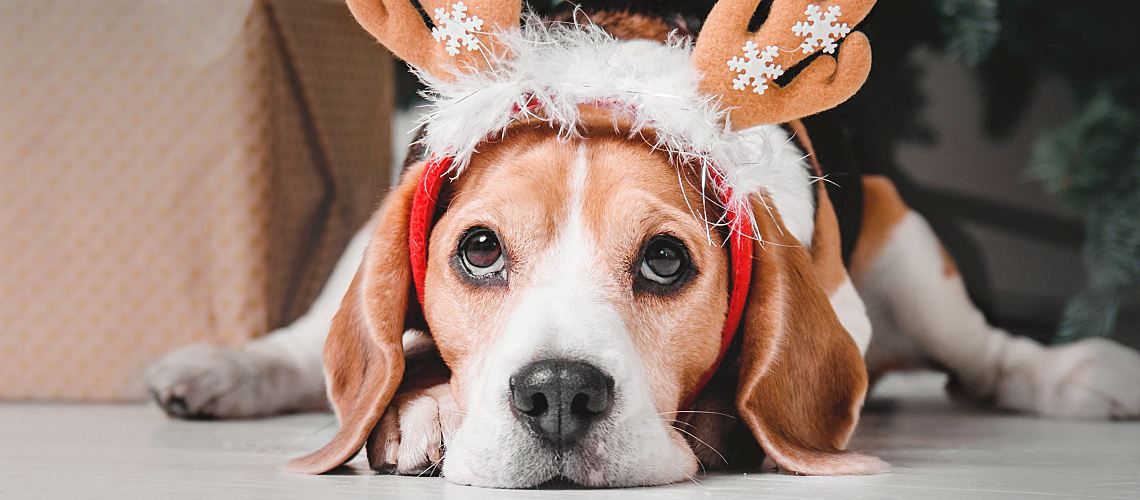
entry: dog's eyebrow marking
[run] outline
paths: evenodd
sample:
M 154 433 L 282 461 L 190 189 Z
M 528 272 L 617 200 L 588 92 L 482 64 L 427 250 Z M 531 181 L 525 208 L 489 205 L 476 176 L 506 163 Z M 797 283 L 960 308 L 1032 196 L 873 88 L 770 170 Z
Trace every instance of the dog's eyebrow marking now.
M 672 225 L 680 226 L 686 222 L 690 213 L 670 207 L 647 206 L 638 223 L 643 226 L 658 227 Z

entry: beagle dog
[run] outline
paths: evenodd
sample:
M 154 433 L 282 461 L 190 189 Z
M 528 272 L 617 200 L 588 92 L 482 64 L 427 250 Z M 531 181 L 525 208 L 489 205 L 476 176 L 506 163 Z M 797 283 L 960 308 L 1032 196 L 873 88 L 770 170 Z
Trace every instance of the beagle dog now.
M 950 371 L 966 394 L 1004 408 L 1062 417 L 1133 418 L 1140 416 L 1140 355 L 1106 339 L 1048 348 L 989 325 L 969 299 L 952 260 L 922 217 L 910 210 L 885 177 L 862 177 L 857 218 L 818 181 L 829 172 L 813 144 L 812 122 L 800 119 L 827 110 L 851 96 L 865 80 L 871 59 L 866 37 L 849 29 L 868 12 L 874 0 L 775 0 L 757 32 L 747 30 L 759 0 L 719 0 L 697 34 L 688 18 L 626 9 L 564 10 L 550 19 L 520 18 L 520 0 L 422 1 L 437 28 L 430 30 L 407 0 L 349 0 L 351 10 L 361 25 L 412 66 L 428 87 L 429 110 L 400 180 L 369 224 L 353 239 L 310 311 L 296 322 L 238 349 L 199 346 L 172 353 L 150 369 L 149 385 L 159 405 L 175 418 L 252 417 L 333 406 L 341 427 L 328 445 L 290 463 L 294 470 L 319 474 L 344 464 L 364 448 L 372 469 L 403 474 L 438 473 L 456 483 L 495 487 L 531 487 L 557 478 L 596 487 L 668 484 L 690 478 L 701 469 L 765 467 L 801 474 L 868 474 L 888 469 L 879 459 L 846 449 L 872 376 L 889 369 L 934 366 Z M 803 66 L 790 82 L 779 79 L 784 70 Z

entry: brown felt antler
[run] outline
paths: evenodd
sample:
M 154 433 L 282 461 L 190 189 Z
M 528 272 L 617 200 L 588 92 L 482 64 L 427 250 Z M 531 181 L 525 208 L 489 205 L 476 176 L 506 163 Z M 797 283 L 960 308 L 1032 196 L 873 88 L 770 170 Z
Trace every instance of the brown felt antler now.
M 719 0 L 712 9 L 698 38 L 693 54 L 694 64 L 703 74 L 700 87 L 703 92 L 720 97 L 724 105 L 731 108 L 730 117 L 734 130 L 761 124 L 783 123 L 829 109 L 850 98 L 865 81 L 870 69 L 871 55 L 869 42 L 862 33 L 849 30 L 864 18 L 876 0 L 773 0 L 769 15 L 761 27 L 754 33 L 748 31 L 748 23 L 761 0 Z M 815 52 L 823 52 L 783 88 L 775 84 L 774 80 Z M 833 55 L 840 39 L 844 38 L 837 62 Z
M 483 68 L 487 66 L 488 52 L 494 52 L 496 44 L 490 33 L 519 27 L 522 0 L 419 0 L 435 26 L 429 30 L 411 0 L 347 0 L 348 7 L 358 22 L 397 57 L 439 79 L 448 80 L 453 78 L 455 71 Z

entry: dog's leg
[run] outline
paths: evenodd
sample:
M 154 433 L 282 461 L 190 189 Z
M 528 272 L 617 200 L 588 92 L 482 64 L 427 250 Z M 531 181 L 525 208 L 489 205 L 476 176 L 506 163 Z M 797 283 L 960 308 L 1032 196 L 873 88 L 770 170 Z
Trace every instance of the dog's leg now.
M 359 265 L 370 233 L 368 224 L 355 235 L 336 265 L 328 281 L 307 313 L 288 326 L 276 330 L 237 349 L 206 345 L 190 346 L 169 354 L 150 367 L 146 376 L 149 389 L 156 402 L 171 416 L 182 418 L 231 418 L 264 416 L 293 411 L 324 408 L 327 404 L 322 363 L 323 346 L 332 319 Z
M 865 182 L 867 201 L 864 230 L 853 258 L 853 279 L 866 302 L 875 332 L 867 358 L 872 373 L 885 365 L 930 360 L 953 372 L 967 395 L 991 401 L 1001 407 L 1053 416 L 1099 418 L 1140 418 L 1140 353 L 1105 339 L 1089 339 L 1066 346 L 1045 347 L 1029 339 L 1014 336 L 989 324 L 969 299 L 962 280 L 926 221 L 905 206 L 886 179 L 869 178 Z

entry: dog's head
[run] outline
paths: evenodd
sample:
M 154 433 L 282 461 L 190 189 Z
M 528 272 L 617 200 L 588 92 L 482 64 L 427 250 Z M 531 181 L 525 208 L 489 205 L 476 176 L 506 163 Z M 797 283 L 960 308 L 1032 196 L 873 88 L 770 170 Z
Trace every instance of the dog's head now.
M 592 487 L 673 483 L 695 474 L 699 465 L 682 428 L 672 425 L 718 367 L 725 348 L 722 330 L 737 331 L 730 290 L 743 277 L 750 285 L 738 301 L 743 310 L 733 362 L 736 412 L 770 458 L 786 469 L 803 473 L 859 473 L 879 466 L 875 459 L 842 451 L 854 427 L 867 383 L 859 351 L 839 322 L 817 280 L 801 229 L 783 223 L 779 193 L 758 191 L 743 198 L 751 214 L 748 235 L 750 274 L 733 277 L 741 265 L 722 242 L 740 227 L 718 228 L 715 223 L 740 214 L 693 159 L 661 151 L 661 131 L 628 115 L 629 109 L 587 105 L 568 110 L 548 101 L 542 107 L 573 113 L 572 119 L 515 119 L 468 153 L 427 214 L 415 200 L 441 174 L 429 160 L 410 167 L 378 213 L 372 241 L 329 335 L 325 356 L 330 394 L 343 426 L 331 443 L 294 463 L 300 469 L 319 473 L 346 462 L 362 447 L 401 381 L 404 365 L 400 339 L 410 317 L 422 312 L 432 339 L 451 372 L 450 386 L 464 418 L 447 444 L 442 474 L 456 483 L 522 488 L 560 477 Z M 766 162 L 788 163 L 792 184 L 808 182 L 801 155 L 778 126 L 754 127 L 751 133 L 767 136 Z M 416 221 L 427 218 L 431 229 L 420 239 Z M 509 113 L 527 113 L 531 95 Z

